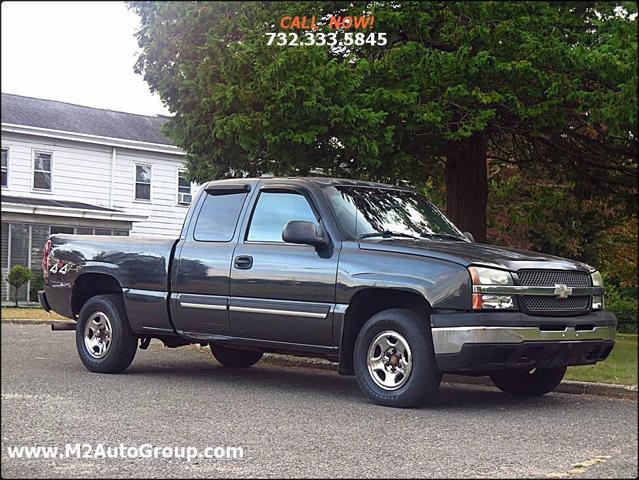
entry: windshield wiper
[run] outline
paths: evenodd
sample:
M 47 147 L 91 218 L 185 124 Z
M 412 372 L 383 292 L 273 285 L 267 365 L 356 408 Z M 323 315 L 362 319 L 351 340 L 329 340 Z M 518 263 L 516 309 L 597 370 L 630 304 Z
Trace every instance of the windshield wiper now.
M 433 234 L 426 234 L 421 237 L 424 238 L 434 238 L 449 239 L 457 241 L 465 241 L 465 240 L 458 236 L 450 234 L 445 233 L 441 233 L 437 234 L 431 233 Z
M 388 230 L 380 232 L 373 232 L 359 235 L 359 239 L 371 238 L 376 237 L 388 238 L 395 237 L 403 237 L 407 238 L 418 239 L 419 237 L 404 233 L 399 232 L 395 232 Z

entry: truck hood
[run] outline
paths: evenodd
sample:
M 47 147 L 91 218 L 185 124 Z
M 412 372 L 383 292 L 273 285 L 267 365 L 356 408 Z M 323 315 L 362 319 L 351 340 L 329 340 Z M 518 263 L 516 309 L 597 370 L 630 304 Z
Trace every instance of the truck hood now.
M 478 265 L 515 271 L 522 269 L 531 269 L 576 270 L 590 272 L 591 270 L 586 264 L 576 261 L 554 256 L 529 251 L 505 248 L 491 245 L 475 243 L 422 239 L 395 238 L 391 239 L 368 239 L 359 242 L 360 248 L 366 250 L 375 250 L 428 257 L 457 263 L 465 266 Z

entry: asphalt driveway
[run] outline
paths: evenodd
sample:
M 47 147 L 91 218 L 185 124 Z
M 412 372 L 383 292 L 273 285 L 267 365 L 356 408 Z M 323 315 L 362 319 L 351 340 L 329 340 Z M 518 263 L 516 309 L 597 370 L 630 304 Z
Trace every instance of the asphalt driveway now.
M 564 478 L 637 477 L 637 401 L 555 393 L 539 399 L 512 398 L 492 388 L 443 385 L 432 406 L 404 411 L 369 404 L 353 379 L 330 371 L 262 364 L 243 370 L 225 369 L 215 362 L 209 352 L 192 347 L 169 349 L 154 341 L 148 351 L 140 351 L 129 370 L 123 375 L 96 375 L 85 370 L 75 353 L 74 332 L 51 332 L 46 325 L 2 324 L 2 477 L 184 477 L 291 476 L 314 477 L 353 476 L 378 477 L 545 477 Z M 10 459 L 7 448 L 38 445 L 63 447 L 67 443 L 118 445 L 190 446 L 194 447 L 239 446 L 245 451 L 242 459 L 111 459 L 58 458 L 54 459 Z

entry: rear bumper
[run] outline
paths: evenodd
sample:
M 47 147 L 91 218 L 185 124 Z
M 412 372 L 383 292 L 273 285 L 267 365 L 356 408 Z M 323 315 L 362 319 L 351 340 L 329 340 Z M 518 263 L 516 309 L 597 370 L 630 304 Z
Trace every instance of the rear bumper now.
M 47 300 L 46 295 L 44 290 L 40 290 L 39 292 L 38 290 L 38 299 L 41 306 L 48 313 L 51 309 Z
M 595 312 L 576 317 L 535 317 L 516 312 L 478 312 L 473 313 L 435 314 L 431 315 L 433 343 L 438 367 L 442 372 L 482 372 L 501 369 L 536 368 L 592 364 L 605 359 L 613 349 L 616 332 L 616 317 L 608 312 Z
M 63 316 L 71 319 L 75 319 L 75 316 L 72 311 L 71 306 L 72 287 L 68 284 L 61 284 L 54 287 L 49 285 L 45 287 L 44 291 L 40 291 L 38 295 L 41 306 L 47 311 L 51 310 Z

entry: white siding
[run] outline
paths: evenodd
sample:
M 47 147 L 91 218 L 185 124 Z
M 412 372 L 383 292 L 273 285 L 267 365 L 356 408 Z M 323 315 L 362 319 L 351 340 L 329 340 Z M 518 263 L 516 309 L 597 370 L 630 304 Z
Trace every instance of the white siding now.
M 9 173 L 8 188 L 3 188 L 2 192 L 9 195 L 76 201 L 107 207 L 109 198 L 109 184 L 111 149 L 106 146 L 92 145 L 2 132 L 2 147 L 9 147 Z M 33 172 L 33 150 L 52 152 L 52 192 L 32 191 Z
M 147 215 L 148 219 L 144 222 L 137 222 L 133 224 L 132 235 L 157 235 L 175 237 L 179 234 L 188 206 L 178 205 L 177 196 L 177 187 L 178 169 L 182 167 L 183 159 L 175 155 L 156 153 L 150 153 L 118 149 L 116 157 L 116 168 L 114 186 L 114 203 L 113 208 L 131 213 Z M 151 202 L 135 199 L 135 163 L 152 164 L 151 193 Z
M 116 209 L 131 214 L 148 215 L 147 221 L 133 223 L 131 234 L 174 237 L 178 235 L 188 207 L 177 205 L 177 174 L 183 163 L 183 156 L 162 153 L 116 148 L 116 168 L 112 179 L 112 147 L 23 134 L 2 132 L 2 148 L 9 148 L 9 183 L 7 188 L 2 188 L 2 193 L 8 195 L 75 201 Z M 32 187 L 33 173 L 33 150 L 52 152 L 52 192 L 33 191 Z M 151 202 L 140 202 L 134 200 L 134 163 L 152 164 Z M 111 200 L 111 184 L 113 180 L 113 205 L 109 204 Z

